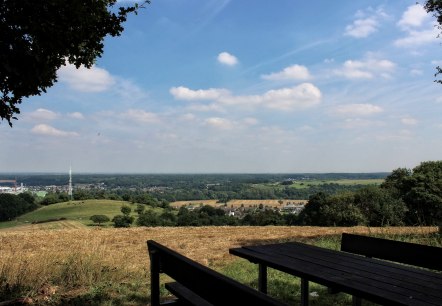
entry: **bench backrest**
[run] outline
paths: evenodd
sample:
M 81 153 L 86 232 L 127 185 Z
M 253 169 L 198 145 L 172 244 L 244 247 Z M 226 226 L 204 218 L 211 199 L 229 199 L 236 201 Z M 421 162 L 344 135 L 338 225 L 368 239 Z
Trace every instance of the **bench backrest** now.
M 341 243 L 341 251 L 348 252 L 391 261 L 427 268 L 442 271 L 442 248 L 392 240 L 352 234 L 343 233 Z
M 209 302 L 215 305 L 286 305 L 264 294 L 198 263 L 150 239 L 147 243 L 151 262 L 151 277 L 157 277 L 153 274 L 160 272 L 166 274 L 198 295 Z M 152 295 L 157 294 L 152 291 Z M 155 288 L 153 290 L 160 289 Z

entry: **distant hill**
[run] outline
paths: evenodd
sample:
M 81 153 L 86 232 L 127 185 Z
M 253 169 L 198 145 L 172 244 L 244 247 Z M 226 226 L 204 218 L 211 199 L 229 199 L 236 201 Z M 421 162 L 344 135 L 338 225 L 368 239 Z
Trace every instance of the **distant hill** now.
M 106 215 L 111 219 L 116 215 L 121 214 L 120 210 L 122 205 L 129 205 L 134 210 L 136 206 L 125 201 L 103 200 L 86 200 L 82 201 L 74 201 L 61 203 L 45 206 L 34 211 L 18 217 L 16 221 L 2 222 L 0 224 L 0 228 L 16 226 L 27 224 L 31 224 L 34 222 L 40 222 L 50 220 L 65 219 L 67 220 L 78 221 L 85 225 L 93 224 L 93 222 L 88 219 L 93 215 L 98 214 Z M 131 212 L 135 215 L 137 213 Z

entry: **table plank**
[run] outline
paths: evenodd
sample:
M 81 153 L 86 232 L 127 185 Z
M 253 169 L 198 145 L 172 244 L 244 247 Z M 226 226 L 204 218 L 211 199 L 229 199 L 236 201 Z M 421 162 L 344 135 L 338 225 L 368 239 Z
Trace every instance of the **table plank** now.
M 411 268 L 404 265 L 388 262 L 381 260 L 362 257 L 365 260 L 361 261 L 361 256 L 357 255 L 340 252 L 323 252 L 324 249 L 313 246 L 309 246 L 294 244 L 288 244 L 286 245 L 274 245 L 270 247 L 272 253 L 278 253 L 291 258 L 297 258 L 308 261 L 313 260 L 318 264 L 321 264 L 344 271 L 357 274 L 368 278 L 385 282 L 411 290 L 414 290 L 417 285 L 420 288 L 425 288 L 426 293 L 442 299 L 442 292 L 441 288 L 442 278 L 442 274 L 428 271 L 421 269 Z M 260 250 L 259 245 L 255 250 Z

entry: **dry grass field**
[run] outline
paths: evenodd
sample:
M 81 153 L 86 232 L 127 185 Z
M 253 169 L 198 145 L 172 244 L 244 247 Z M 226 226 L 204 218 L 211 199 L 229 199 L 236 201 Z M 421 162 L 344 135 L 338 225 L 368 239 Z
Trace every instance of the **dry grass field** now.
M 245 208 L 259 206 L 261 203 L 265 206 L 273 207 L 277 207 L 279 208 L 285 206 L 290 203 L 293 204 L 306 204 L 308 200 L 294 200 L 286 199 L 282 200 L 268 199 L 262 200 L 231 200 L 227 202 L 227 207 L 233 207 L 237 208 L 244 204 Z M 203 205 L 208 205 L 216 207 L 224 204 L 221 203 L 217 203 L 217 200 L 200 200 L 196 201 L 178 201 L 170 203 L 170 207 L 179 208 L 183 206 L 192 205 L 196 206 Z
M 336 235 L 343 232 L 360 233 L 376 233 L 393 234 L 420 233 L 425 234 L 438 231 L 436 227 L 366 228 L 368 227 L 334 228 L 310 227 L 200 227 L 148 228 L 142 227 L 125 229 L 77 227 L 71 222 L 67 224 L 61 223 L 57 229 L 56 224 L 42 224 L 4 230 L 0 230 L 0 293 L 9 298 L 28 295 L 30 301 L 42 303 L 56 300 L 62 302 L 84 296 L 91 298 L 103 291 L 117 301 L 121 295 L 126 295 L 120 305 L 147 305 L 149 298 L 149 259 L 146 246 L 147 239 L 153 239 L 203 264 L 216 268 L 227 264 L 237 259 L 227 253 L 229 248 L 250 244 L 259 244 L 285 240 L 297 240 L 326 235 Z
M 190 201 L 177 201 L 170 203 L 170 206 L 174 208 L 179 208 L 183 206 L 194 205 L 192 206 L 207 205 L 213 206 L 215 207 L 221 205 L 220 203 L 217 203 L 217 200 L 194 200 Z

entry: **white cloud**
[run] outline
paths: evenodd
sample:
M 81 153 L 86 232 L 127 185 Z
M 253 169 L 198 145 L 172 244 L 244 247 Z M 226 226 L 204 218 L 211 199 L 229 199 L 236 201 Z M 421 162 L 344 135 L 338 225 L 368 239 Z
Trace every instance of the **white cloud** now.
M 154 113 L 150 112 L 147 112 L 143 110 L 137 109 L 129 109 L 129 110 L 124 113 L 123 112 L 123 117 L 127 118 L 127 119 L 135 121 L 141 123 L 157 123 L 160 121 L 158 115 Z
M 398 39 L 394 41 L 394 45 L 398 47 L 413 47 L 437 41 L 437 37 L 438 33 L 437 28 L 433 28 L 429 30 L 415 31 L 409 31 L 407 36 L 403 38 Z
M 72 113 L 68 113 L 68 116 L 71 118 L 81 120 L 85 119 L 84 115 L 82 113 L 78 112 L 74 112 Z
M 236 125 L 233 122 L 228 119 L 217 117 L 213 117 L 211 118 L 207 118 L 204 122 L 205 125 L 218 129 L 227 130 L 234 129 L 232 128 Z
M 223 107 L 219 104 L 215 103 L 210 103 L 212 104 L 192 104 L 188 106 L 188 110 L 192 111 L 201 112 L 213 112 L 211 111 L 219 112 L 223 112 L 225 111 Z
M 169 92 L 173 95 L 175 99 L 182 100 L 212 100 L 217 99 L 224 95 L 228 95 L 229 91 L 225 89 L 212 88 L 205 90 L 192 90 L 185 87 L 182 86 L 178 87 L 172 87 Z
M 378 21 L 377 21 L 373 18 L 366 18 L 364 19 L 358 19 L 353 22 L 353 24 L 347 26 L 346 28 L 345 35 L 350 36 L 357 38 L 364 38 L 377 31 L 378 25 Z
M 219 54 L 217 58 L 218 62 L 225 65 L 232 66 L 236 65 L 238 62 L 238 58 L 233 55 L 227 52 L 223 52 Z
M 297 65 L 293 65 L 283 69 L 282 71 L 265 75 L 262 75 L 261 78 L 268 80 L 306 80 L 311 78 L 309 71 L 305 66 Z
M 408 116 L 407 117 L 401 118 L 401 123 L 405 125 L 412 126 L 416 125 L 418 124 L 418 120 L 412 117 Z
M 78 136 L 78 133 L 74 132 L 69 132 L 57 129 L 49 125 L 45 124 L 38 124 L 31 129 L 31 132 L 35 134 L 50 136 L 62 137 L 63 136 Z
M 189 100 L 197 100 L 212 99 L 214 103 L 207 105 L 194 105 L 190 106 L 191 110 L 198 111 L 224 111 L 225 106 L 253 108 L 258 107 L 263 107 L 280 110 L 291 110 L 308 108 L 319 104 L 321 99 L 321 92 L 317 87 L 310 83 L 302 83 L 300 85 L 288 88 L 283 88 L 274 90 L 270 90 L 261 95 L 255 95 L 233 96 L 228 90 L 224 89 L 192 90 L 184 87 L 174 87 L 169 91 L 176 99 Z
M 57 118 L 58 116 L 59 115 L 50 110 L 40 108 L 29 114 L 29 117 L 35 120 L 53 120 Z
M 398 27 L 407 33 L 407 36 L 394 41 L 394 45 L 398 47 L 415 47 L 437 41 L 438 31 L 437 27 L 432 23 L 430 16 L 425 10 L 422 5 L 418 4 L 408 7 L 397 24 Z
M 347 60 L 340 69 L 333 70 L 335 74 L 350 79 L 370 79 L 376 76 L 389 77 L 389 72 L 393 71 L 396 65 L 392 62 L 388 60 L 380 60 L 369 58 L 370 59 L 360 61 L 356 60 Z
M 380 107 L 372 104 L 347 104 L 345 105 L 338 105 L 338 106 L 334 108 L 333 113 L 337 115 L 350 116 L 364 116 L 371 115 L 382 112 L 384 110 Z
M 262 106 L 268 108 L 279 110 L 291 110 L 308 108 L 319 104 L 321 99 L 321 92 L 317 87 L 310 83 L 304 83 L 297 86 L 289 88 L 283 88 L 274 90 L 270 90 L 261 95 L 237 96 L 233 96 L 223 97 L 219 100 L 222 104 L 238 106 L 253 107 Z
M 321 97 L 321 92 L 317 87 L 310 83 L 304 83 L 298 86 L 290 88 L 286 88 L 275 90 L 271 90 L 267 92 L 263 95 L 263 102 L 267 107 L 275 109 L 284 110 L 302 109 L 310 107 L 319 104 Z
M 379 26 L 382 19 L 388 17 L 382 8 L 375 9 L 369 8 L 365 10 L 359 10 L 355 15 L 356 19 L 354 20 L 352 24 L 346 26 L 344 35 L 349 36 L 356 38 L 364 38 L 378 31 Z
M 223 130 L 231 130 L 235 129 L 236 132 L 239 129 L 243 129 L 248 127 L 257 125 L 258 124 L 258 120 L 254 118 L 248 117 L 237 121 L 219 117 L 212 117 L 208 118 L 203 121 L 203 125 L 208 126 L 212 128 Z
M 413 27 L 418 27 L 422 25 L 430 16 L 429 15 L 426 11 L 423 6 L 419 4 L 415 4 L 408 7 L 406 11 L 403 13 L 402 17 L 397 24 L 400 28 L 405 29 L 407 29 Z
M 77 69 L 73 64 L 68 64 L 62 67 L 58 71 L 58 75 L 61 81 L 66 83 L 75 90 L 82 92 L 102 92 L 110 89 L 116 82 L 109 72 L 102 68 L 97 67 L 94 65 L 89 69 L 82 66 Z

